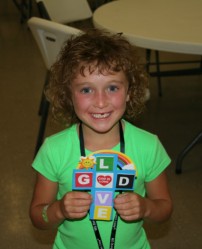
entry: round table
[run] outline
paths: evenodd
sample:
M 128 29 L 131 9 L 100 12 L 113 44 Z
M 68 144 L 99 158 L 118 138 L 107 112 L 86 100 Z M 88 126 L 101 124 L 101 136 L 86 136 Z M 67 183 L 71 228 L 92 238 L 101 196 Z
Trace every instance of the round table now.
M 93 21 L 96 28 L 103 28 L 116 33 L 122 32 L 132 43 L 139 47 L 156 50 L 181 53 L 202 55 L 202 0 L 119 0 L 117 1 L 113 1 L 98 8 L 93 15 Z

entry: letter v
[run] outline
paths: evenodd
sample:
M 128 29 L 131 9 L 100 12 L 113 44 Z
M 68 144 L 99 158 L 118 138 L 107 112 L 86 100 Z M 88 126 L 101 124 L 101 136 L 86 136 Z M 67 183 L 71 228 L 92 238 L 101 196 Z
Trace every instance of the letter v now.
M 107 200 L 109 196 L 109 194 L 105 194 L 103 195 L 99 193 L 98 192 L 97 196 L 99 200 L 100 203 L 102 204 L 106 203 Z

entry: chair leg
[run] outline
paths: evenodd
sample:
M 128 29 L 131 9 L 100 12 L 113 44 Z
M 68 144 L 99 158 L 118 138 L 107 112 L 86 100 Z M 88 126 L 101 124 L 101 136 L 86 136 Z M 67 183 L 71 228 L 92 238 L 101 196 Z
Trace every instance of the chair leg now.
M 151 49 L 146 49 L 146 70 L 149 75 L 150 72 L 150 68 L 151 54 Z
M 41 120 L 38 134 L 37 141 L 35 149 L 35 154 L 33 155 L 36 155 L 43 142 L 45 130 L 46 125 L 48 116 L 49 106 L 49 102 L 46 100 L 45 99 L 43 106 L 41 116 Z
M 155 61 L 156 67 L 157 77 L 158 91 L 158 95 L 161 96 L 162 96 L 162 88 L 161 84 L 160 69 L 159 51 L 155 51 L 155 57 L 156 63 Z M 151 49 L 146 49 L 146 70 L 148 74 L 150 74 L 150 70 L 151 58 Z
M 44 93 L 44 91 L 46 87 L 48 84 L 50 76 L 50 72 L 48 71 L 47 70 L 45 81 L 43 88 L 42 94 L 41 97 L 39 109 L 38 114 L 40 117 L 42 114 L 42 112 L 44 103 L 46 100 Z
M 181 167 L 182 169 L 182 162 L 184 158 L 193 147 L 200 142 L 202 142 L 202 131 L 189 143 L 179 155 L 176 162 L 176 174 L 181 174 L 182 170 Z
M 159 97 L 160 96 L 162 96 L 162 88 L 161 84 L 160 69 L 160 64 L 159 55 L 159 51 L 155 51 L 156 63 L 157 78 L 158 90 Z
M 41 118 L 41 120 L 38 134 L 37 141 L 35 149 L 34 157 L 36 155 L 43 142 L 45 130 L 48 115 L 49 107 L 49 103 L 46 99 L 44 92 L 45 89 L 49 81 L 50 75 L 50 71 L 47 71 L 46 76 L 45 82 L 43 88 L 40 104 L 38 113 Z
M 22 1 L 13 0 L 13 2 L 19 11 L 21 15 L 21 23 L 23 23 L 29 19 L 32 15 L 32 0 L 20 0 Z

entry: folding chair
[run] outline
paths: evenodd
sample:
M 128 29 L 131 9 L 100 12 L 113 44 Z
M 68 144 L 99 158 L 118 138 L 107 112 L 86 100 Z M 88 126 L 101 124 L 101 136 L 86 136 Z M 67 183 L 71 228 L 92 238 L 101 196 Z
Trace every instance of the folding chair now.
M 85 19 L 90 19 L 92 16 L 92 12 L 87 0 L 59 0 L 61 1 L 55 0 L 36 0 L 36 1 L 40 15 L 42 18 L 51 20 L 60 23 L 65 24 L 69 24 L 73 22 L 87 20 Z
M 58 55 L 65 41 L 73 35 L 75 36 L 80 34 L 82 31 L 78 29 L 61 24 L 48 20 L 36 17 L 33 17 L 28 20 L 28 25 L 31 31 L 41 53 L 44 62 L 47 69 L 46 80 L 44 86 L 45 87 L 49 80 L 50 66 L 55 62 Z M 41 145 L 43 141 L 46 123 L 47 121 L 49 107 L 49 103 L 44 96 L 41 100 L 40 109 L 41 118 L 40 129 L 39 127 L 37 142 L 35 150 L 35 154 L 36 154 Z

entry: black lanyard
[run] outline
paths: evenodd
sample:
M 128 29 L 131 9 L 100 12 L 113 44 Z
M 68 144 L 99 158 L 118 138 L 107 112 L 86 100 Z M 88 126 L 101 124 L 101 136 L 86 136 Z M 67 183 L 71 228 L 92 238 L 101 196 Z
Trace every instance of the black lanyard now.
M 114 249 L 116 232 L 117 228 L 118 218 L 118 214 L 116 213 L 113 223 L 111 233 L 110 241 L 110 245 L 109 249 Z M 99 249 L 104 249 L 104 247 L 102 241 L 97 224 L 96 220 L 91 220 L 91 221 L 95 235 L 98 245 Z M 85 152 L 84 139 L 83 135 L 82 122 L 79 126 L 79 132 L 80 146 L 80 150 L 81 156 L 85 156 Z M 123 132 L 121 121 L 119 121 L 119 125 L 120 143 L 120 150 L 123 154 L 125 151 L 125 144 Z

